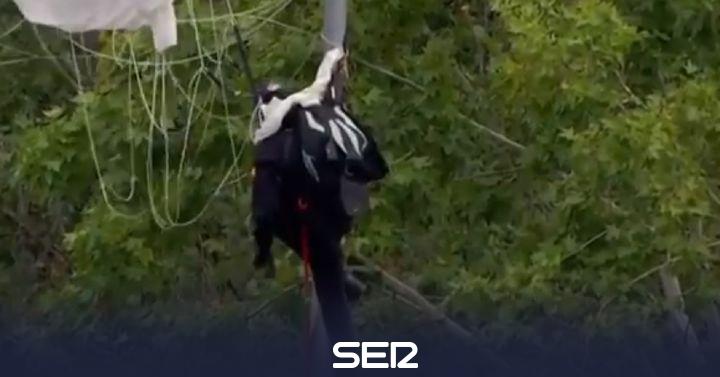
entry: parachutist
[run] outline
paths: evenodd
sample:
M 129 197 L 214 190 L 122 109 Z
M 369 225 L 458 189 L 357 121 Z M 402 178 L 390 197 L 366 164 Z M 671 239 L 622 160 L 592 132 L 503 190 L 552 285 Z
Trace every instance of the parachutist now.
M 310 268 L 330 342 L 354 339 L 348 300 L 358 300 L 364 289 L 364 285 L 345 269 L 341 241 L 351 228 L 354 216 L 367 206 L 368 196 L 366 184 L 381 179 L 388 173 L 387 164 L 380 153 L 371 133 L 347 112 L 332 88 L 333 80 L 343 53 L 332 49 L 323 61 L 314 85 L 288 96 L 279 85 L 271 83 L 257 89 L 259 129 L 255 136 L 255 171 L 252 194 L 252 210 L 255 227 L 254 234 L 257 246 L 255 265 L 273 270 L 271 248 L 274 236 L 278 238 L 297 253 Z

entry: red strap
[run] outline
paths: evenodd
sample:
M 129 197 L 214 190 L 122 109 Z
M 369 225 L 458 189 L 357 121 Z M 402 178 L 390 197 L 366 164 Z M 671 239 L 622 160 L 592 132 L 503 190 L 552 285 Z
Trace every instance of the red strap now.
M 305 294 L 309 294 L 309 280 L 311 272 L 310 269 L 310 257 L 309 234 L 309 230 L 307 224 L 303 221 L 302 221 L 300 237 L 301 246 L 301 257 L 303 261 L 304 271 L 304 277 L 303 281 Z M 298 198 L 297 206 L 298 210 L 301 214 L 306 212 L 310 206 L 308 204 L 303 197 Z
M 303 290 L 306 295 L 310 295 L 309 288 L 309 281 L 311 272 L 310 269 L 310 259 L 309 236 L 309 231 L 306 225 L 304 223 L 301 227 L 301 255 L 303 263 L 304 270 L 303 283 Z
M 311 258 L 309 242 L 309 230 L 307 224 L 301 220 L 300 239 L 301 256 L 303 264 L 303 291 L 306 296 L 310 296 L 310 281 L 309 281 L 311 273 L 310 264 L 310 258 Z M 306 328 L 306 338 L 307 342 L 306 347 L 306 374 L 308 377 L 312 376 L 312 366 L 311 357 L 313 346 L 313 341 L 312 336 L 314 329 L 314 324 L 311 311 L 309 311 Z M 308 210 L 309 205 L 302 197 L 298 199 L 297 206 L 298 211 L 302 214 Z

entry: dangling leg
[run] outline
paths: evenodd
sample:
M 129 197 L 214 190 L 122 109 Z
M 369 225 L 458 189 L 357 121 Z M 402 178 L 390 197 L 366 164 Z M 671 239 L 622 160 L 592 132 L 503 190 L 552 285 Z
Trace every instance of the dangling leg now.
M 252 191 L 252 212 L 255 225 L 254 236 L 257 248 L 255 258 L 253 263 L 256 268 L 266 268 L 268 277 L 274 277 L 275 273 L 275 268 L 271 248 L 277 227 L 280 205 L 280 180 L 274 168 L 270 165 L 257 165 L 256 168 Z
M 349 271 L 346 270 L 344 282 L 346 295 L 349 301 L 353 303 L 357 302 L 359 300 L 366 289 L 365 285 L 354 275 Z
M 325 221 L 316 213 L 311 213 L 309 218 L 303 219 L 294 213 L 279 219 L 278 237 L 301 258 L 303 257 L 301 235 L 303 226 L 308 226 L 310 264 L 316 291 L 320 304 L 324 322 L 331 342 L 355 339 L 347 293 L 348 278 L 345 273 L 341 243 L 341 238 L 349 228 L 349 219 L 342 217 L 333 217 L 335 221 L 331 222 Z
M 317 295 L 319 300 L 324 322 L 332 345 L 339 341 L 348 341 L 355 338 L 350 309 L 345 287 L 345 276 L 342 250 L 340 246 L 339 238 L 328 234 L 320 229 L 310 233 L 310 262 Z

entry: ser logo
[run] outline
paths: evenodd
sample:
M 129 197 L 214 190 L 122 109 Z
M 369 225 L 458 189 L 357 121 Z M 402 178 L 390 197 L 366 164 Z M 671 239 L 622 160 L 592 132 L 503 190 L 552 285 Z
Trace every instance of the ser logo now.
M 353 369 L 359 366 L 364 369 L 387 369 L 391 368 L 406 369 L 414 369 L 418 368 L 418 363 L 409 362 L 417 355 L 418 349 L 415 343 L 411 342 L 338 342 L 333 347 L 333 355 L 339 359 L 348 360 L 353 360 L 348 362 L 337 362 L 333 363 L 333 369 Z M 388 353 L 381 349 L 389 349 L 390 362 L 370 362 L 369 359 L 380 360 L 386 360 Z M 404 358 L 398 361 L 398 354 L 405 354 Z M 360 355 L 355 351 L 360 347 Z

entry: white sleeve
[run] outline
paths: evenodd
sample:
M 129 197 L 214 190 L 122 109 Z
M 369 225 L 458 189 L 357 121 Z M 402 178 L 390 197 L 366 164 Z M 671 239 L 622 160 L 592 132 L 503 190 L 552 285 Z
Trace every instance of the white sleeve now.
M 59 28 L 68 32 L 83 32 L 97 30 L 111 30 L 118 29 L 133 30 L 147 26 L 152 27 L 156 49 L 161 51 L 177 43 L 175 15 L 172 0 L 14 0 L 24 17 L 30 22 Z
M 315 81 L 308 87 L 297 93 L 299 103 L 306 107 L 319 104 L 328 88 L 329 88 L 333 77 L 333 73 L 337 66 L 344 56 L 344 52 L 342 48 L 335 48 L 326 52 L 322 61 L 317 71 Z

